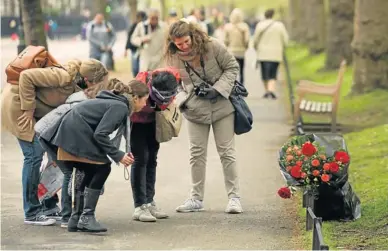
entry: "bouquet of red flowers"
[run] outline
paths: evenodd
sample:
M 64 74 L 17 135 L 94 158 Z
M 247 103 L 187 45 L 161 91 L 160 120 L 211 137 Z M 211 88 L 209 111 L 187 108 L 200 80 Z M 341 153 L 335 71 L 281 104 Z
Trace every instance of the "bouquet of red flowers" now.
M 348 177 L 347 172 L 350 160 L 344 141 L 338 145 L 338 141 L 329 142 L 324 137 L 320 137 L 316 135 L 303 135 L 293 137 L 283 145 L 280 151 L 279 163 L 282 174 L 287 182 L 287 186 L 279 189 L 278 193 L 281 198 L 290 198 L 293 193 L 296 189 L 295 186 L 302 186 L 311 190 L 315 196 L 319 196 L 319 187 L 323 185 L 326 186 L 341 187 L 346 182 Z M 337 146 L 333 147 L 333 142 L 337 142 Z

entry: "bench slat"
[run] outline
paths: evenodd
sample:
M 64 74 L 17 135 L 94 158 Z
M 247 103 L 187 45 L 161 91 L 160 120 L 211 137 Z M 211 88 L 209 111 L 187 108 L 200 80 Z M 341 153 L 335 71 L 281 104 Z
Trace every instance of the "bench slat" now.
M 310 111 L 312 103 L 311 101 L 307 101 L 307 103 L 305 109 L 306 111 Z
M 332 112 L 332 103 L 328 103 L 330 102 L 326 103 L 328 104 L 327 112 Z
M 317 102 L 316 112 L 320 113 L 321 111 L 322 103 L 321 102 Z
M 300 104 L 300 108 L 299 106 L 300 110 L 305 110 L 306 102 L 307 104 L 306 100 L 303 99 Z
M 317 102 L 314 102 L 313 100 L 311 107 L 311 110 L 309 111 L 314 112 L 316 111 Z

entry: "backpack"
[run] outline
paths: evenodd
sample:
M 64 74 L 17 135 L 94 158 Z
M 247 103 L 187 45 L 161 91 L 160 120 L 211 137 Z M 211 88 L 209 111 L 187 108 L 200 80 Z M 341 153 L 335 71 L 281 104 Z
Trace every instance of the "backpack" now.
M 134 52 L 139 48 L 131 43 L 131 38 L 134 31 L 137 25 L 138 24 L 134 24 L 131 28 L 128 34 L 128 36 L 126 48 L 127 49 L 132 50 L 130 51 Z M 145 35 L 149 34 L 148 33 L 148 25 L 144 24 Z
M 41 46 L 37 46 L 29 45 L 7 66 L 5 71 L 7 76 L 7 82 L 11 84 L 18 85 L 19 83 L 19 79 L 21 72 L 27 69 L 38 68 L 43 68 L 53 66 L 60 67 L 59 63 L 53 58 L 51 54 L 47 51 L 45 47 Z

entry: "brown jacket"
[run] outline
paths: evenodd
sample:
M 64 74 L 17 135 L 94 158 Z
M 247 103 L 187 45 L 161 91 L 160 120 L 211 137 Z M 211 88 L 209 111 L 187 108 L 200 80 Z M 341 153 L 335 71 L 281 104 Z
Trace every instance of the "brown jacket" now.
M 184 117 L 193 123 L 207 124 L 211 124 L 225 117 L 234 112 L 233 106 L 228 99 L 234 85 L 239 69 L 237 61 L 218 40 L 213 39 L 208 44 L 208 52 L 204 57 L 205 69 L 208 79 L 213 83 L 213 87 L 221 94 L 216 98 L 216 102 L 201 98 L 196 96 L 193 91 L 194 87 L 190 79 L 194 81 L 194 85 L 198 86 L 203 81 L 191 72 L 191 79 L 185 69 L 183 62 L 175 56 L 169 65 L 179 70 L 182 78 L 183 86 L 183 90 L 176 97 L 177 103 L 181 108 L 184 103 L 187 108 L 183 110 Z M 204 75 L 201 67 L 196 67 L 196 71 L 200 74 Z
M 35 109 L 34 116 L 37 119 L 41 118 L 52 110 L 65 102 L 68 96 L 81 89 L 71 83 L 71 77 L 64 68 L 50 67 L 48 68 L 41 68 L 25 70 L 20 74 L 19 85 L 15 85 L 7 84 L 4 88 L 1 97 L 1 122 L 2 128 L 10 132 L 19 139 L 31 142 L 35 133 L 33 128 L 31 129 L 22 130 L 18 125 L 17 119 L 21 116 L 24 110 L 28 110 Z

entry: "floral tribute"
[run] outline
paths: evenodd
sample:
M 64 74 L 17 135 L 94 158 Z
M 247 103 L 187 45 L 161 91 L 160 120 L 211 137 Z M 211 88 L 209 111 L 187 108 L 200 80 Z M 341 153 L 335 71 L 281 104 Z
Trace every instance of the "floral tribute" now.
M 316 197 L 319 195 L 319 186 L 323 184 L 328 185 L 333 185 L 347 174 L 347 170 L 350 160 L 348 152 L 343 149 L 332 149 L 333 154 L 329 156 L 324 146 L 321 145 L 311 137 L 303 135 L 294 137 L 283 145 L 280 152 L 279 163 L 281 171 L 287 182 L 287 186 L 283 187 L 278 190 L 278 195 L 284 199 L 291 198 L 293 194 L 296 190 L 296 186 L 301 186 L 310 189 Z

